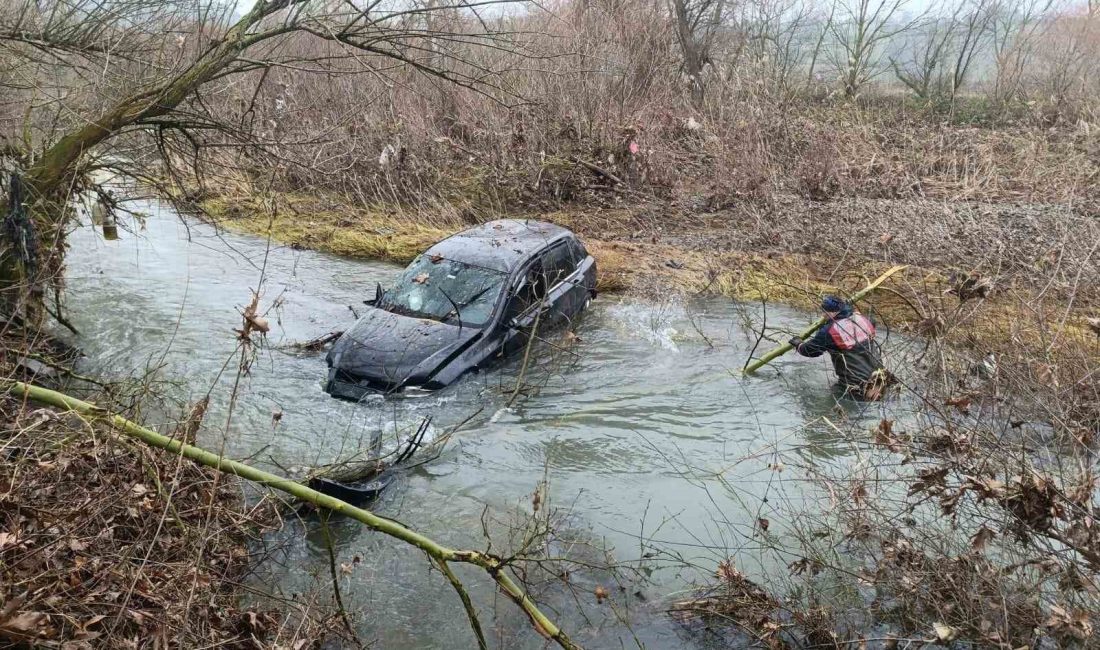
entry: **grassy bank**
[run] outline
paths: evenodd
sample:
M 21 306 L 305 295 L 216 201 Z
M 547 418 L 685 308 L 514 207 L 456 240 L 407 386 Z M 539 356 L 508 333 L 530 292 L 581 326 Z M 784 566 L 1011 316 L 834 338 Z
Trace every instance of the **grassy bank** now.
M 704 251 L 680 241 L 662 242 L 656 235 L 648 237 L 603 238 L 633 221 L 634 214 L 627 210 L 595 215 L 576 212 L 518 215 L 514 217 L 548 220 L 578 231 L 600 267 L 599 290 L 647 296 L 674 291 L 678 293 L 713 293 L 743 300 L 767 300 L 812 307 L 815 296 L 838 285 L 820 274 L 825 267 L 811 256 Z M 203 201 L 201 207 L 218 226 L 266 237 L 293 248 L 311 249 L 359 259 L 371 259 L 404 264 L 438 240 L 473 224 L 455 219 L 441 219 L 425 226 L 419 215 L 406 213 L 398 209 L 366 208 L 344 204 L 324 196 L 281 194 L 273 201 L 247 196 L 235 197 L 223 196 Z M 882 265 L 874 261 L 860 268 L 870 274 Z
M 1089 348 L 1094 335 L 1087 323 L 1097 304 L 1096 265 L 1090 265 L 1089 237 L 1100 237 L 1097 226 L 1059 206 L 981 206 L 885 201 L 817 203 L 793 199 L 772 205 L 763 216 L 757 204 L 705 215 L 678 213 L 648 203 L 614 210 L 584 209 L 512 215 L 553 221 L 580 233 L 599 265 L 599 289 L 641 296 L 712 294 L 750 302 L 767 301 L 814 309 L 824 292 L 853 292 L 893 263 L 910 263 L 910 271 L 868 302 L 867 308 L 892 327 L 925 335 L 946 335 L 952 342 L 981 351 L 1011 353 L 1020 346 Z M 221 196 L 205 200 L 200 207 L 220 226 L 271 238 L 283 244 L 358 258 L 406 263 L 432 243 L 477 221 L 425 215 L 383 206 L 361 206 L 330 196 L 286 193 L 263 199 L 251 196 Z M 1073 242 L 1065 239 L 1073 232 L 1086 235 Z M 992 284 L 987 294 L 981 286 L 985 280 Z M 1021 241 L 1006 243 L 1006 235 Z M 1053 261 L 1047 251 L 1059 252 Z

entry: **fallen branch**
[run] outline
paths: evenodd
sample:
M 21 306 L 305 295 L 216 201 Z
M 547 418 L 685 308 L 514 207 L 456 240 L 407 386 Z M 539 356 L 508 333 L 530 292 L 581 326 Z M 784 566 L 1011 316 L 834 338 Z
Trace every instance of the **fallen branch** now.
M 854 303 L 872 292 L 893 275 L 905 269 L 907 265 L 899 265 L 891 268 L 874 280 L 866 287 L 851 296 L 850 301 Z M 788 342 L 767 353 L 757 361 L 747 365 L 742 372 L 746 375 L 751 374 L 771 361 L 794 348 Z M 822 317 L 800 334 L 800 338 L 807 339 L 826 323 L 826 319 Z
M 354 458 L 316 468 L 308 474 L 308 480 L 322 478 L 341 483 L 355 483 L 373 480 L 387 470 L 398 466 L 411 458 L 415 452 L 421 449 L 432 420 L 430 416 L 424 418 L 418 426 L 417 430 L 405 443 L 386 457 Z M 444 436 L 444 441 L 450 436 Z M 391 461 L 388 456 L 394 456 Z
M 20 382 L 4 383 L 5 391 L 17 396 L 107 422 L 124 435 L 140 440 L 148 445 L 174 453 L 200 464 L 291 495 L 301 500 L 346 516 L 360 522 L 372 529 L 405 542 L 421 550 L 437 563 L 458 562 L 480 567 L 494 580 L 506 596 L 526 614 L 536 631 L 567 650 L 582 650 L 544 614 L 509 574 L 507 562 L 494 555 L 477 551 L 451 549 L 398 523 L 319 492 L 302 484 L 218 455 L 160 434 L 95 405 L 52 390 Z
M 324 335 L 305 342 L 293 343 L 286 346 L 287 348 L 305 351 L 319 351 L 342 336 L 344 331 L 334 331 Z
M 618 185 L 625 185 L 624 181 L 614 174 L 590 162 L 584 160 L 576 156 L 569 156 L 568 159 L 573 162 L 580 165 L 597 174 Z

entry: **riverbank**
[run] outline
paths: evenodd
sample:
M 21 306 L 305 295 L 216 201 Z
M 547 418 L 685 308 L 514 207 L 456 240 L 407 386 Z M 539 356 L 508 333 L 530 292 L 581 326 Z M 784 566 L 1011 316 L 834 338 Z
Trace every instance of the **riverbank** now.
M 329 634 L 327 603 L 266 600 L 245 582 L 263 557 L 259 537 L 281 524 L 270 499 L 245 499 L 243 482 L 122 437 L 104 422 L 41 406 L 5 394 L 0 399 L 0 557 L 0 647 L 60 647 L 73 649 L 99 647 L 314 647 Z M 77 381 L 67 368 L 71 359 L 40 335 L 26 338 L 9 326 L 0 338 L 0 364 L 5 378 L 68 386 L 93 395 L 103 405 L 131 402 L 120 386 L 97 385 L 88 377 Z M 201 425 L 206 402 L 201 400 L 169 426 L 174 435 L 190 441 Z
M 1100 234 L 1099 222 L 1062 205 L 941 203 L 931 201 L 854 199 L 822 203 L 782 196 L 764 204 L 748 203 L 720 212 L 692 215 L 650 202 L 614 210 L 566 210 L 509 216 L 549 220 L 570 228 L 582 236 L 599 265 L 599 289 L 643 297 L 705 293 L 754 302 L 776 302 L 812 310 L 825 292 L 854 292 L 893 263 L 910 264 L 910 270 L 864 306 L 899 331 L 938 336 L 981 352 L 1008 353 L 1020 345 L 1045 345 L 1051 341 L 1080 345 L 1095 336 L 1087 324 L 1100 304 L 1100 265 L 1093 263 Z M 351 257 L 405 263 L 434 242 L 475 222 L 381 206 L 365 207 L 333 196 L 284 193 L 268 197 L 226 195 L 207 198 L 198 205 L 218 226 L 271 238 L 278 243 Z

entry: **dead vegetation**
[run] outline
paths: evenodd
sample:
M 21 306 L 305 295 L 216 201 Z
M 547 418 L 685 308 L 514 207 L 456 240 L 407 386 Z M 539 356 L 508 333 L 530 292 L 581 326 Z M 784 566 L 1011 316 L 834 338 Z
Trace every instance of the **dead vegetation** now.
M 671 15 L 644 2 L 557 3 L 545 11 L 516 11 L 492 27 L 522 33 L 509 52 L 485 52 L 457 45 L 448 53 L 500 74 L 500 87 L 487 93 L 461 87 L 437 88 L 432 80 L 407 70 L 379 72 L 378 77 L 319 78 L 290 68 L 273 68 L 225 89 L 208 108 L 219 121 L 237 118 L 243 104 L 278 142 L 265 146 L 267 157 L 181 142 L 172 161 L 181 179 L 203 169 L 203 191 L 217 195 L 228 184 L 239 195 L 269 184 L 288 192 L 330 194 L 358 207 L 399 206 L 416 211 L 422 223 L 434 215 L 465 222 L 507 212 L 616 210 L 655 200 L 668 221 L 795 196 L 817 202 L 841 199 L 913 199 L 957 203 L 1071 203 L 1086 211 L 1096 211 L 1098 166 L 1095 12 L 1080 16 L 1071 6 L 1027 0 L 1029 17 L 1013 14 L 1007 2 L 944 2 L 951 40 L 973 30 L 961 52 L 952 40 L 937 65 L 954 65 L 955 53 L 969 57 L 951 80 L 949 96 L 911 96 L 911 89 L 889 83 L 887 51 L 935 37 L 935 15 L 909 22 L 904 2 L 877 0 L 864 8 L 885 7 L 870 20 L 892 23 L 847 57 L 849 26 L 857 19 L 842 1 L 762 0 L 734 3 L 686 0 L 670 6 Z M 290 48 L 302 59 L 318 59 L 332 52 L 298 40 Z M 456 16 L 448 25 L 475 30 Z
M 96 422 L 5 397 L 0 405 L 2 419 L 0 481 L 0 646 L 77 648 L 228 647 L 312 648 L 330 633 L 326 602 L 286 602 L 280 607 L 242 604 L 245 580 L 256 561 L 259 535 L 279 522 L 268 501 L 246 502 L 240 483 L 173 456 L 145 449 Z

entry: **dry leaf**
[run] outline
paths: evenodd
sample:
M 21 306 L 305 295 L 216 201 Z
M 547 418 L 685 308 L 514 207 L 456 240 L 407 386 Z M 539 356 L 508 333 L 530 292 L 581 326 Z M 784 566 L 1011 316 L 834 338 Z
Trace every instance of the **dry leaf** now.
M 955 407 L 959 412 L 965 415 L 968 414 L 972 400 L 968 397 L 949 398 L 945 403 L 946 405 Z
M 972 272 L 964 276 L 953 273 L 948 281 L 952 286 L 944 293 L 954 294 L 963 302 L 975 298 L 985 298 L 991 293 L 994 287 L 993 279 L 986 277 L 982 277 L 976 272 Z
M 537 490 L 533 493 L 532 500 L 533 511 L 537 513 L 539 511 L 541 503 L 541 493 Z
M 1081 640 L 1087 640 L 1093 636 L 1093 626 L 1088 612 L 1077 612 L 1071 613 L 1064 608 L 1056 605 L 1051 605 L 1051 618 L 1044 625 L 1057 633 L 1071 636 Z
M 418 284 L 426 284 L 429 278 L 430 277 L 428 273 L 422 273 L 415 276 L 411 281 Z
M 853 499 L 857 505 L 862 505 L 865 503 L 867 495 L 867 491 L 863 481 L 858 481 L 853 488 L 851 494 Z
M 1058 387 L 1058 383 L 1054 367 L 1047 364 L 1039 365 L 1036 375 L 1039 382 L 1046 386 L 1056 388 Z
M 609 597 L 609 592 L 602 586 L 597 586 L 594 591 L 598 604 L 602 604 L 605 599 Z
M 268 321 L 260 315 L 258 306 L 259 298 L 259 294 L 253 291 L 251 301 L 247 307 L 241 312 L 243 321 L 242 325 L 242 329 L 236 330 L 241 340 L 248 340 L 254 331 L 258 331 L 262 333 L 267 333 L 270 329 Z
M 970 489 L 978 494 L 979 502 L 989 499 L 1004 497 L 1005 482 L 989 477 L 976 477 L 965 475 L 963 477 L 966 482 L 966 489 Z
M 15 615 L 0 623 L 0 636 L 6 636 L 10 638 L 32 638 L 38 635 L 39 627 L 47 619 L 46 614 L 39 612 L 23 612 Z
M 788 569 L 791 575 L 801 575 L 808 572 L 812 576 L 818 574 L 821 568 L 820 563 L 816 561 L 804 557 L 789 564 Z
M 893 241 L 896 235 L 889 233 L 884 233 L 879 239 L 880 245 L 887 245 Z
M 958 629 L 947 625 L 943 623 L 934 623 L 933 628 L 936 636 L 936 640 L 942 643 L 949 642 L 957 638 L 959 631 Z
M 941 493 L 946 487 L 946 477 L 949 470 L 947 467 L 935 469 L 931 468 L 919 471 L 918 475 L 919 479 L 910 485 L 908 492 L 909 496 L 923 492 L 928 492 L 931 494 L 936 494 Z
M 770 524 L 769 520 L 765 518 L 759 518 L 758 521 L 761 530 L 766 533 L 768 531 Z
M 899 439 L 894 435 L 893 428 L 893 420 L 882 419 L 875 431 L 873 440 L 875 444 L 886 446 L 891 452 L 899 453 L 903 448 Z
M 5 532 L 0 532 L 0 550 L 7 546 L 16 544 L 18 542 L 18 538 L 17 534 Z
M 979 553 L 983 552 L 988 543 L 995 537 L 995 532 L 983 525 L 971 539 L 971 547 L 974 551 Z
M 429 259 L 433 264 L 437 264 L 443 261 L 444 257 L 439 254 L 434 254 L 429 257 Z
M 149 488 L 143 484 L 137 483 L 132 486 L 131 490 L 131 494 L 135 497 L 141 497 L 149 492 Z
M 717 573 L 716 576 L 727 582 L 739 582 L 744 576 L 733 566 L 732 559 L 719 562 Z

